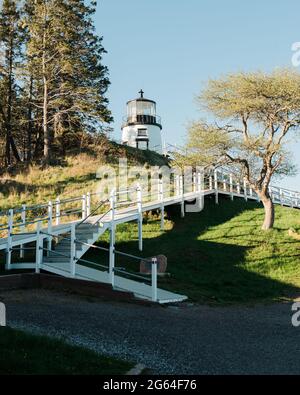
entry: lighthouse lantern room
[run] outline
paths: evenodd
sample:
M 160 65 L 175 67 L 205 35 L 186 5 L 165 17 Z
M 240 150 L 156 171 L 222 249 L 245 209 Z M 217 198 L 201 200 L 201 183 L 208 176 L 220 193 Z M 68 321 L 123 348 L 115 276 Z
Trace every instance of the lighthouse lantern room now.
M 140 93 L 140 97 L 127 103 L 127 115 L 124 119 L 124 123 L 122 126 L 122 144 L 145 150 L 149 149 L 157 152 L 161 154 L 163 153 L 161 118 L 156 113 L 156 103 L 155 101 L 144 98 L 144 93 L 141 89 Z

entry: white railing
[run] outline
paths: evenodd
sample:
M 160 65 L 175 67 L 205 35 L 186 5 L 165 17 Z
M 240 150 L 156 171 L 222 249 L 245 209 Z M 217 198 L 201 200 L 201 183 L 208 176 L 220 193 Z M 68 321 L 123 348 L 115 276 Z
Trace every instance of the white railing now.
M 151 204 L 156 208 L 161 210 L 161 228 L 164 229 L 164 212 L 167 201 L 181 204 L 181 216 L 185 216 L 185 201 L 190 198 L 203 198 L 205 193 L 215 194 L 217 204 L 219 200 L 219 194 L 228 194 L 232 200 L 236 196 L 259 201 L 259 197 L 252 189 L 245 180 L 235 179 L 233 175 L 216 169 L 212 174 L 197 173 L 192 176 L 190 180 L 184 179 L 184 175 L 175 175 L 167 182 L 163 179 L 155 180 L 155 184 L 151 186 L 151 190 L 143 189 L 139 184 L 126 190 L 112 191 L 109 199 L 110 205 L 110 213 L 109 224 L 111 235 L 111 247 L 110 254 L 112 263 L 110 274 L 113 280 L 114 243 L 115 239 L 116 213 L 125 213 L 136 212 L 138 216 L 139 249 L 142 250 L 143 246 L 142 221 L 142 214 L 147 208 L 147 204 Z M 92 206 L 96 204 L 94 200 L 101 198 L 101 194 L 89 192 L 81 196 L 62 200 L 58 198 L 47 203 L 33 206 L 22 205 L 21 207 L 0 212 L 0 218 L 4 219 L 0 225 L 0 240 L 4 239 L 5 243 L 0 244 L 0 249 L 6 249 L 6 269 L 11 269 L 13 246 L 20 245 L 19 252 L 22 260 L 26 250 L 22 241 L 18 242 L 15 236 L 27 235 L 31 241 L 43 242 L 39 239 L 43 226 L 47 228 L 47 234 L 64 234 L 66 230 L 71 231 L 72 224 L 79 224 L 87 220 L 94 213 Z M 293 191 L 275 186 L 270 186 L 270 194 L 274 203 L 295 208 L 300 208 L 300 192 Z M 47 236 L 48 248 L 51 244 L 52 236 Z M 39 255 L 35 259 L 40 260 Z
M 184 180 L 184 176 L 175 176 L 168 185 L 162 180 L 158 180 L 156 189 L 152 187 L 150 191 L 143 190 L 141 186 L 136 186 L 123 191 L 116 191 L 113 198 L 115 210 L 124 210 L 138 207 L 139 211 L 141 204 L 148 202 L 158 202 L 163 203 L 166 198 L 180 196 L 184 198 L 187 193 L 202 190 L 224 192 L 234 197 L 234 195 L 244 196 L 246 200 L 249 198 L 255 198 L 259 200 L 258 196 L 247 183 L 246 181 L 234 180 L 233 176 L 229 174 L 225 174 L 219 171 L 215 171 L 213 175 L 206 175 L 203 181 L 203 185 L 200 186 L 201 181 L 198 174 L 194 174 L 191 181 L 187 184 Z M 47 225 L 49 232 L 55 226 L 69 223 L 72 217 L 84 220 L 91 215 L 92 209 L 92 198 L 101 195 L 97 193 L 88 193 L 82 196 L 61 200 L 60 198 L 42 204 L 30 206 L 23 205 L 19 207 L 0 212 L 0 218 L 5 218 L 0 224 L 0 235 L 6 232 L 13 235 L 17 234 L 28 233 L 38 223 Z M 300 208 L 300 192 L 290 190 L 274 186 L 270 186 L 270 195 L 275 203 Z

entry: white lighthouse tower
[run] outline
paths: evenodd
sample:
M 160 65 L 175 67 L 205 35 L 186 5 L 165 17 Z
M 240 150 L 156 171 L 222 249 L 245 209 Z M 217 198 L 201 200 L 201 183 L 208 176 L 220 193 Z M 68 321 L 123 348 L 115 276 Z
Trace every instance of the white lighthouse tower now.
M 156 113 L 156 103 L 155 101 L 144 98 L 144 93 L 141 89 L 140 93 L 140 97 L 127 103 L 127 115 L 124 119 L 124 123 L 122 126 L 122 144 L 145 150 L 149 149 L 150 150 L 155 151 L 161 154 L 163 153 L 162 132 L 161 118 Z

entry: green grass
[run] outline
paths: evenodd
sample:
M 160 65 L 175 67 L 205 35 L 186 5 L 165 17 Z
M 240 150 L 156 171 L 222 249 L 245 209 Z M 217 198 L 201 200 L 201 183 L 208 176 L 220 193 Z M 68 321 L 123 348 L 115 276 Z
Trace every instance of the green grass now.
M 232 202 L 226 199 L 222 199 L 219 206 L 215 205 L 212 199 L 207 199 L 204 212 L 194 214 L 187 214 L 183 220 L 179 216 L 180 207 L 173 207 L 169 215 L 164 232 L 160 230 L 160 221 L 154 218 L 146 220 L 143 230 L 144 242 L 144 250 L 141 254 L 138 249 L 136 224 L 125 224 L 118 227 L 116 249 L 144 257 L 160 254 L 166 255 L 168 259 L 168 271 L 172 277 L 160 280 L 161 287 L 188 295 L 193 301 L 215 303 L 241 303 L 276 300 L 289 297 L 300 293 L 300 243 L 287 235 L 290 227 L 300 230 L 300 211 L 276 206 L 276 220 L 275 229 L 265 233 L 261 229 L 264 213 L 260 205 L 239 199 Z M 138 262 L 118 257 L 117 265 L 135 271 L 139 270 Z M 108 261 L 106 256 L 90 251 L 85 258 L 100 262 Z M 104 238 L 101 242 L 102 246 L 108 241 Z
M 119 167 L 119 159 L 126 158 L 130 166 L 165 166 L 169 161 L 163 156 L 153 151 L 146 151 L 121 145 L 113 142 L 108 141 L 102 146 L 91 146 L 81 151 L 75 150 L 68 152 L 64 158 L 57 158 L 58 162 L 55 166 L 44 169 L 38 164 L 33 164 L 26 167 L 23 165 L 15 169 L 12 173 L 0 174 L 0 211 L 16 207 L 20 207 L 22 204 L 33 205 L 44 203 L 55 199 L 59 196 L 63 199 L 81 196 L 88 192 L 96 192 L 99 182 L 96 175 L 98 170 L 102 166 L 109 166 L 117 172 Z
M 38 336 L 15 330 L 8 328 L 0 328 L 0 374 L 11 375 L 20 374 L 33 375 L 47 375 L 52 374 L 67 375 L 100 375 L 123 374 L 132 368 L 132 364 L 114 359 L 102 356 L 84 348 L 71 346 L 59 340 L 53 339 L 43 336 Z

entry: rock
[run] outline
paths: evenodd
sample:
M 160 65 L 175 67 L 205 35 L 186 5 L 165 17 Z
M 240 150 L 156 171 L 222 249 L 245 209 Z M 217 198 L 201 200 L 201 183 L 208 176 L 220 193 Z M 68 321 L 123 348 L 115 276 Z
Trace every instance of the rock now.
M 141 261 L 140 264 L 140 273 L 145 274 L 151 274 L 152 270 L 152 259 L 155 258 L 157 259 L 157 270 L 158 274 L 162 274 L 166 273 L 167 265 L 167 257 L 163 255 L 157 255 L 159 256 L 154 256 L 146 259 L 145 261 Z

